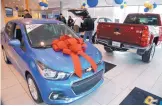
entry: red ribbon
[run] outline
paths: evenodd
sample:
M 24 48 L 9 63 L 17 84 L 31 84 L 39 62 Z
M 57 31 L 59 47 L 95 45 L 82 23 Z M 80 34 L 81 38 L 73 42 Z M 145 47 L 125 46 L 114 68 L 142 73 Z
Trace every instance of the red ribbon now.
M 77 76 L 81 78 L 82 76 L 82 71 L 81 64 L 79 59 L 79 55 L 85 58 L 91 65 L 93 70 L 96 71 L 97 71 L 97 66 L 94 60 L 89 56 L 85 53 L 86 44 L 82 41 L 84 40 L 80 38 L 73 38 L 66 35 L 62 36 L 61 35 L 60 39 L 57 39 L 52 42 L 52 46 L 54 50 L 54 51 L 59 52 L 64 52 L 62 53 L 67 54 L 71 56 L 72 57 L 73 65 L 74 63 L 74 68 L 75 72 L 74 72 Z

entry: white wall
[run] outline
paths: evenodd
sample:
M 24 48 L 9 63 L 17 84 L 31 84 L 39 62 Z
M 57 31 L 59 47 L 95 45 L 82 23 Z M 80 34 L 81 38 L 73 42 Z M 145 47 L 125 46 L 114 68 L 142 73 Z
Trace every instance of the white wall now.
M 128 15 L 126 14 L 132 13 L 136 13 L 141 12 L 139 13 L 144 13 L 144 6 L 140 6 L 138 5 L 143 5 L 146 0 L 126 0 L 128 5 L 125 9 L 120 9 L 120 5 L 115 5 L 114 0 L 99 0 L 98 7 L 94 8 L 88 8 L 88 5 L 87 8 L 91 16 L 94 17 L 103 16 L 111 18 L 112 20 L 119 19 L 120 19 L 120 22 L 123 22 L 125 18 Z M 63 15 L 66 17 L 68 17 L 70 14 L 73 18 L 74 16 L 72 14 L 67 12 L 67 9 L 70 8 L 80 8 L 82 3 L 86 2 L 86 0 L 62 0 L 63 4 Z M 157 5 L 159 6 L 155 9 L 154 9 L 153 13 L 157 13 L 162 14 L 162 5 Z M 148 0 L 154 2 L 155 2 L 159 4 L 162 4 L 162 0 Z M 130 5 L 135 5 L 133 6 L 129 6 Z
M 5 25 L 5 19 L 4 21 L 5 16 L 4 18 L 5 14 L 3 10 L 2 11 L 2 6 L 0 4 L 1 17 L 0 28 L 0 32 L 2 27 L 3 28 Z

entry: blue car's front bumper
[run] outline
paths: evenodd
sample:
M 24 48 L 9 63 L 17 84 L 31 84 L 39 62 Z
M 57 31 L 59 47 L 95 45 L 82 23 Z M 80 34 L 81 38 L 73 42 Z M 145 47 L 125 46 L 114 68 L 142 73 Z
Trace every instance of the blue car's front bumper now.
M 63 81 L 59 81 L 47 80 L 42 78 L 37 82 L 40 90 L 43 101 L 48 104 L 67 104 L 72 102 L 87 95 L 98 88 L 102 83 L 103 81 L 103 75 L 105 70 L 105 66 L 103 61 L 99 66 L 98 64 L 98 71 L 94 73 L 95 72 L 85 72 L 82 77 L 83 78 L 78 78 L 78 77 L 74 75 L 72 76 L 68 79 Z M 60 96 L 56 99 L 51 99 L 53 96 L 53 94 L 57 94 Z

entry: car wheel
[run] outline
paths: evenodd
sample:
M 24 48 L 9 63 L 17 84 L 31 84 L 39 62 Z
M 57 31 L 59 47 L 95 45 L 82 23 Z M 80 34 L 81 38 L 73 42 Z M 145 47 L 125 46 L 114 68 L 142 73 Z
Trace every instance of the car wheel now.
M 105 51 L 109 53 L 112 53 L 114 51 L 112 49 L 105 46 L 104 47 Z
M 29 73 L 27 76 L 27 82 L 29 90 L 30 93 L 33 99 L 36 103 L 42 103 L 43 102 L 42 98 L 40 94 L 40 92 L 33 78 Z
M 5 50 L 3 49 L 5 48 L 2 49 L 4 60 L 7 64 L 10 64 L 11 63 L 8 58 Z
M 147 62 L 148 63 L 149 61 L 150 63 L 153 58 L 155 53 L 155 49 L 156 47 L 155 43 L 153 43 L 150 49 L 143 54 L 142 56 L 142 60 L 143 62 Z

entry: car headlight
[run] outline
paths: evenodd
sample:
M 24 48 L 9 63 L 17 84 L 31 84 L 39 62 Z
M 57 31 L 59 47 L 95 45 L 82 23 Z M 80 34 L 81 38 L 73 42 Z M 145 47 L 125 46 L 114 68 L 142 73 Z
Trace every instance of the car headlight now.
M 64 80 L 69 78 L 71 74 L 63 72 L 56 71 L 49 68 L 42 63 L 41 62 L 37 62 L 38 69 L 40 73 L 44 78 L 54 80 Z

